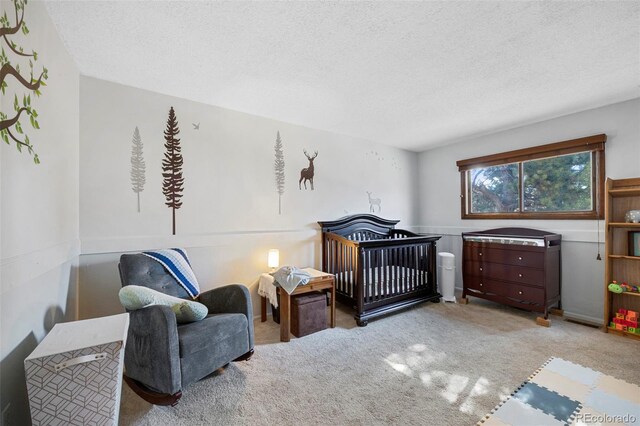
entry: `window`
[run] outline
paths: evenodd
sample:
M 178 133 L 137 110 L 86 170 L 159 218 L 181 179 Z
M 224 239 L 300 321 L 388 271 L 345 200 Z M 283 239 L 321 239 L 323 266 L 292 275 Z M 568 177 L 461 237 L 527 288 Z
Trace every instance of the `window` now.
M 462 218 L 527 219 L 595 219 L 603 217 L 604 172 L 604 149 L 607 135 L 603 134 L 482 157 L 458 161 L 457 165 L 461 173 Z

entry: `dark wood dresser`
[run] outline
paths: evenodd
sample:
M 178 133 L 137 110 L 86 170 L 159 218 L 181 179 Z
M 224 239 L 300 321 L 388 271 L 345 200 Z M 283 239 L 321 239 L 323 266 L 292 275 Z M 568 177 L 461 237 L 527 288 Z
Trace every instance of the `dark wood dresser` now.
M 548 313 L 561 314 L 561 235 L 528 228 L 500 228 L 479 232 L 471 232 L 463 233 L 463 296 L 462 303 L 468 303 L 468 296 L 478 297 L 530 311 L 544 313 L 544 318 L 538 317 L 536 322 L 540 325 L 549 326 Z

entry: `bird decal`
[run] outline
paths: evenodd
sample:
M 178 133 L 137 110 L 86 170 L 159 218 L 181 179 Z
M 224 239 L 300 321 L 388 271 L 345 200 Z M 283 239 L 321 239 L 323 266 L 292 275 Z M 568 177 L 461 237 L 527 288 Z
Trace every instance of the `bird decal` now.
M 200 122 L 196 124 L 194 123 L 192 123 L 194 130 L 199 130 L 200 124 Z

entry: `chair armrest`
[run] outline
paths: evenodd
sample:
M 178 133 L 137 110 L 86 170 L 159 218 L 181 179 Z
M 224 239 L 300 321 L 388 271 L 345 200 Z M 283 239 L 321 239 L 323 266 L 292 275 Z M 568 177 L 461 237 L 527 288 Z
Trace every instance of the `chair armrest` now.
M 253 350 L 254 344 L 253 307 L 249 290 L 246 286 L 238 284 L 232 284 L 220 287 L 201 293 L 198 298 L 199 302 L 207 306 L 210 314 L 221 313 L 243 313 L 247 318 L 249 330 L 249 347 Z
M 179 346 L 176 316 L 169 306 L 153 305 L 130 312 L 130 322 L 125 350 L 125 375 L 140 382 L 154 391 L 169 394 L 173 394 L 181 390 L 181 376 Z

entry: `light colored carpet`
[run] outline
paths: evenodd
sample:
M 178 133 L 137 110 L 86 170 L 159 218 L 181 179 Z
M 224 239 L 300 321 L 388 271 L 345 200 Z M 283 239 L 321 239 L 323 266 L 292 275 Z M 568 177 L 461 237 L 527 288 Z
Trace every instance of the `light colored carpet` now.
M 535 315 L 473 298 L 469 305 L 427 303 L 416 308 L 371 322 L 365 328 L 357 328 L 348 310 L 338 309 L 338 327 L 284 343 L 279 343 L 278 326 L 270 320 L 265 323 L 256 322 L 256 352 L 251 361 L 231 364 L 222 374 L 211 376 L 184 389 L 182 400 L 176 408 L 147 405 L 124 384 L 120 417 L 122 425 L 366 425 L 390 424 L 413 425 L 472 425 L 525 380 L 531 373 L 553 355 L 640 385 L 640 368 L 629 368 L 628 355 L 638 353 L 638 342 L 589 327 L 555 319 L 550 329 L 535 325 Z

